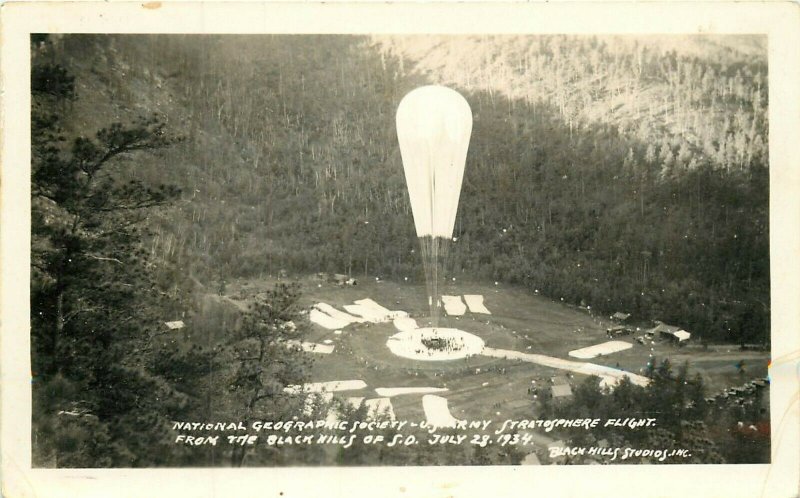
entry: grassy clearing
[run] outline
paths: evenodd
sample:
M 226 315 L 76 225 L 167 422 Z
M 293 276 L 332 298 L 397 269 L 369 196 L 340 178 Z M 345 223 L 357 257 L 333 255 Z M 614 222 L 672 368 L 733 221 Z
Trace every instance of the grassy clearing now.
M 309 341 L 332 340 L 336 347 L 332 355 L 316 355 L 311 377 L 315 381 L 362 379 L 369 385 L 366 389 L 342 393 L 343 396 L 377 397 L 374 389 L 380 387 L 447 387 L 449 391 L 440 394 L 448 398 L 452 412 L 457 418 L 484 419 L 529 418 L 535 416 L 533 397 L 526 391 L 533 381 L 542 386 L 554 375 L 569 375 L 562 371 L 528 363 L 480 356 L 451 362 L 426 362 L 404 359 L 393 355 L 385 345 L 387 339 L 397 332 L 392 323 L 378 324 L 351 324 L 339 335 L 312 324 L 308 336 Z M 453 295 L 482 294 L 491 315 L 466 313 L 463 317 L 443 317 L 439 325 L 463 330 L 482 337 L 488 347 L 543 354 L 569 360 L 568 351 L 608 341 L 604 330 L 612 323 L 606 318 L 597 316 L 587 310 L 565 305 L 512 286 L 487 284 L 478 282 L 451 281 L 445 286 L 444 293 Z M 765 375 L 769 354 L 760 352 L 739 352 L 737 347 L 683 348 L 657 341 L 605 356 L 595 357 L 591 362 L 639 373 L 653 354 L 660 361 L 668 358 L 676 367 L 686 361 L 690 363 L 690 374 L 700 373 L 710 393 Z M 370 297 L 387 308 L 408 311 L 421 327 L 427 324 L 428 310 L 424 285 L 418 283 L 361 281 L 355 286 L 340 286 L 303 277 L 303 306 L 323 301 L 339 308 L 356 300 Z M 276 280 L 236 281 L 229 286 L 228 295 L 243 302 L 272 286 Z M 423 419 L 421 395 L 403 395 L 392 399 L 398 419 Z M 738 373 L 737 362 L 745 359 L 745 374 Z M 575 384 L 582 382 L 582 376 L 577 375 L 570 381 Z

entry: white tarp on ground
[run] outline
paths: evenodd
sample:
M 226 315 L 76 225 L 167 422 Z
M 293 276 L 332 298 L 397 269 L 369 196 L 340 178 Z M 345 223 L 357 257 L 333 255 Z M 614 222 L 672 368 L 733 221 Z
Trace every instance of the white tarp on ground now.
M 386 345 L 395 355 L 413 360 L 432 361 L 446 361 L 457 360 L 480 354 L 484 346 L 484 341 L 478 336 L 461 330 L 449 328 L 422 328 L 399 332 L 388 339 Z M 445 347 L 439 348 L 430 348 L 426 346 L 426 342 L 430 343 L 431 339 L 445 343 Z
M 397 388 L 376 388 L 375 391 L 379 396 L 386 397 L 409 394 L 423 394 L 447 391 L 447 388 L 425 387 L 401 387 Z
M 593 358 L 597 356 L 602 356 L 628 349 L 632 347 L 632 343 L 614 340 L 595 345 L 588 347 L 575 350 L 568 352 L 569 356 L 582 359 L 586 359 Z
M 409 315 L 404 311 L 393 311 L 385 308 L 371 299 L 361 299 L 357 301 L 353 301 L 354 304 L 347 304 L 343 307 L 349 313 L 362 317 L 364 321 L 368 321 L 374 323 L 379 323 L 386 322 L 400 318 L 405 318 Z
M 334 350 L 334 345 L 322 344 L 315 343 L 311 342 L 300 342 L 295 340 L 291 340 L 286 342 L 287 346 L 300 346 L 305 352 L 309 352 L 325 354 L 331 354 Z
M 335 318 L 315 308 L 310 310 L 309 315 L 309 320 L 314 323 L 324 328 L 331 330 L 340 329 L 346 327 L 350 322 L 338 319 Z
M 422 401 L 424 411 L 428 424 L 438 427 L 454 427 L 458 421 L 450 412 L 447 399 L 436 395 L 427 394 L 423 396 Z
M 385 419 L 387 418 L 392 421 L 396 420 L 395 415 L 391 401 L 389 398 L 377 398 L 375 399 L 369 399 L 363 402 L 367 408 L 367 417 L 370 419 Z
M 398 318 L 403 318 L 408 317 L 408 313 L 404 311 L 398 310 L 390 310 L 382 306 L 373 300 L 368 298 L 359 300 L 355 301 L 354 300 L 354 304 L 368 307 L 379 311 L 383 314 L 381 321 L 385 321 L 394 320 Z
M 413 318 L 407 317 L 398 318 L 393 321 L 395 328 L 400 331 L 413 330 L 419 328 L 416 322 Z
M 354 304 L 359 305 L 365 306 L 376 310 L 381 312 L 384 314 L 388 314 L 392 311 L 384 307 L 373 300 L 369 298 L 354 301 Z
M 177 320 L 175 321 L 171 321 L 165 322 L 165 325 L 171 330 L 178 330 L 184 328 L 185 324 L 182 320 Z
M 607 384 L 610 378 L 619 381 L 625 376 L 629 377 L 632 383 L 642 386 L 646 386 L 649 380 L 645 377 L 621 370 L 596 364 L 572 361 L 543 355 L 524 353 L 515 351 L 498 349 L 484 347 L 481 354 L 492 357 L 511 359 L 517 359 L 542 365 L 547 367 L 566 370 L 586 375 L 595 375 L 600 376 Z
M 360 316 L 365 320 L 375 323 L 380 323 L 400 318 L 408 317 L 408 313 L 404 311 L 393 311 L 386 308 L 369 298 L 357 300 L 351 305 L 345 305 L 344 308 L 348 313 Z
M 466 305 L 462 301 L 461 296 L 456 296 L 442 295 L 441 297 L 446 313 L 451 316 L 462 316 L 466 311 Z
M 357 315 L 364 318 L 365 320 L 373 323 L 377 323 L 386 321 L 387 314 L 370 307 L 358 304 L 352 304 L 350 305 L 344 305 L 345 310 L 349 313 Z
M 395 320 L 399 318 L 405 318 L 409 316 L 408 312 L 407 312 L 400 310 L 393 310 L 387 315 L 383 321 L 391 321 Z
M 471 313 L 491 314 L 489 310 L 485 307 L 484 302 L 484 295 L 464 295 L 464 299 Z
M 349 390 L 356 390 L 365 388 L 368 385 L 362 380 L 344 380 L 342 381 L 334 381 L 310 383 L 302 385 L 292 385 L 284 388 L 284 392 L 291 393 L 301 393 L 299 392 L 314 393 L 329 392 Z
M 313 307 L 332 317 L 338 320 L 349 323 L 362 322 L 364 321 L 364 319 L 344 312 L 326 303 L 318 303 Z

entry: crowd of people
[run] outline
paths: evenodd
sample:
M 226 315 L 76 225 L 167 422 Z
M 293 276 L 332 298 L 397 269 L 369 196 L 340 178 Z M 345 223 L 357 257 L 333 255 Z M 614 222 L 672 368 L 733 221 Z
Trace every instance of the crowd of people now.
M 436 351 L 451 352 L 457 352 L 462 350 L 465 346 L 463 337 L 450 337 L 431 336 L 427 337 L 422 337 L 420 341 L 427 351 L 429 355 Z M 426 352 L 420 348 L 415 352 L 420 353 Z

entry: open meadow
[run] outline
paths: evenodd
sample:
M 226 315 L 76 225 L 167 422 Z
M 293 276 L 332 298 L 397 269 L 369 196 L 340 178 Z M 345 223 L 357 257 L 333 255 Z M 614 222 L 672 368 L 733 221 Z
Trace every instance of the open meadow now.
M 555 376 L 566 377 L 574 388 L 588 376 L 524 361 L 479 355 L 452 361 L 417 361 L 395 356 L 386 345 L 387 340 L 398 331 L 391 321 L 383 323 L 355 323 L 343 328 L 339 334 L 312 323 L 306 340 L 316 343 L 330 342 L 335 347 L 331 354 L 311 354 L 314 360 L 310 378 L 315 382 L 355 379 L 364 380 L 368 386 L 362 390 L 341 392 L 345 396 L 378 397 L 375 388 L 414 387 L 435 387 L 448 389 L 438 394 L 448 399 L 451 412 L 456 418 L 470 420 L 530 419 L 538 416 L 531 387 L 550 387 Z M 615 324 L 610 318 L 580 307 L 567 305 L 511 285 L 471 282 L 459 278 L 446 283 L 444 295 L 482 295 L 491 315 L 467 312 L 462 316 L 442 316 L 439 327 L 452 327 L 477 335 L 490 348 L 545 355 L 572 361 L 568 352 L 609 341 L 605 330 Z M 621 339 L 633 345 L 629 349 L 586 360 L 593 363 L 641 375 L 651 359 L 668 360 L 676 367 L 688 362 L 690 376 L 701 375 L 709 395 L 766 375 L 769 353 L 761 351 L 741 351 L 737 345 L 705 347 L 695 344 L 681 346 L 659 339 L 640 344 L 630 335 Z M 340 309 L 358 300 L 369 298 L 390 309 L 405 311 L 422 326 L 430 320 L 425 287 L 422 283 L 363 280 L 352 286 L 320 281 L 311 277 L 294 279 L 302 285 L 302 306 L 307 309 L 318 303 L 326 303 Z M 236 281 L 227 286 L 230 299 L 243 306 L 254 297 L 270 288 L 281 279 Z M 424 420 L 420 394 L 408 394 L 391 398 L 397 419 Z M 743 359 L 745 366 L 741 371 L 737 365 Z

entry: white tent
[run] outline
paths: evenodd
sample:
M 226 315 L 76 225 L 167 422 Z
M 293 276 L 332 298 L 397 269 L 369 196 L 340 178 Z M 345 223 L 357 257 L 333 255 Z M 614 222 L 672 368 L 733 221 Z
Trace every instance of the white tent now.
M 689 339 L 692 335 L 690 333 L 684 330 L 679 330 L 673 333 L 673 335 L 677 338 L 679 342 L 682 342 Z

